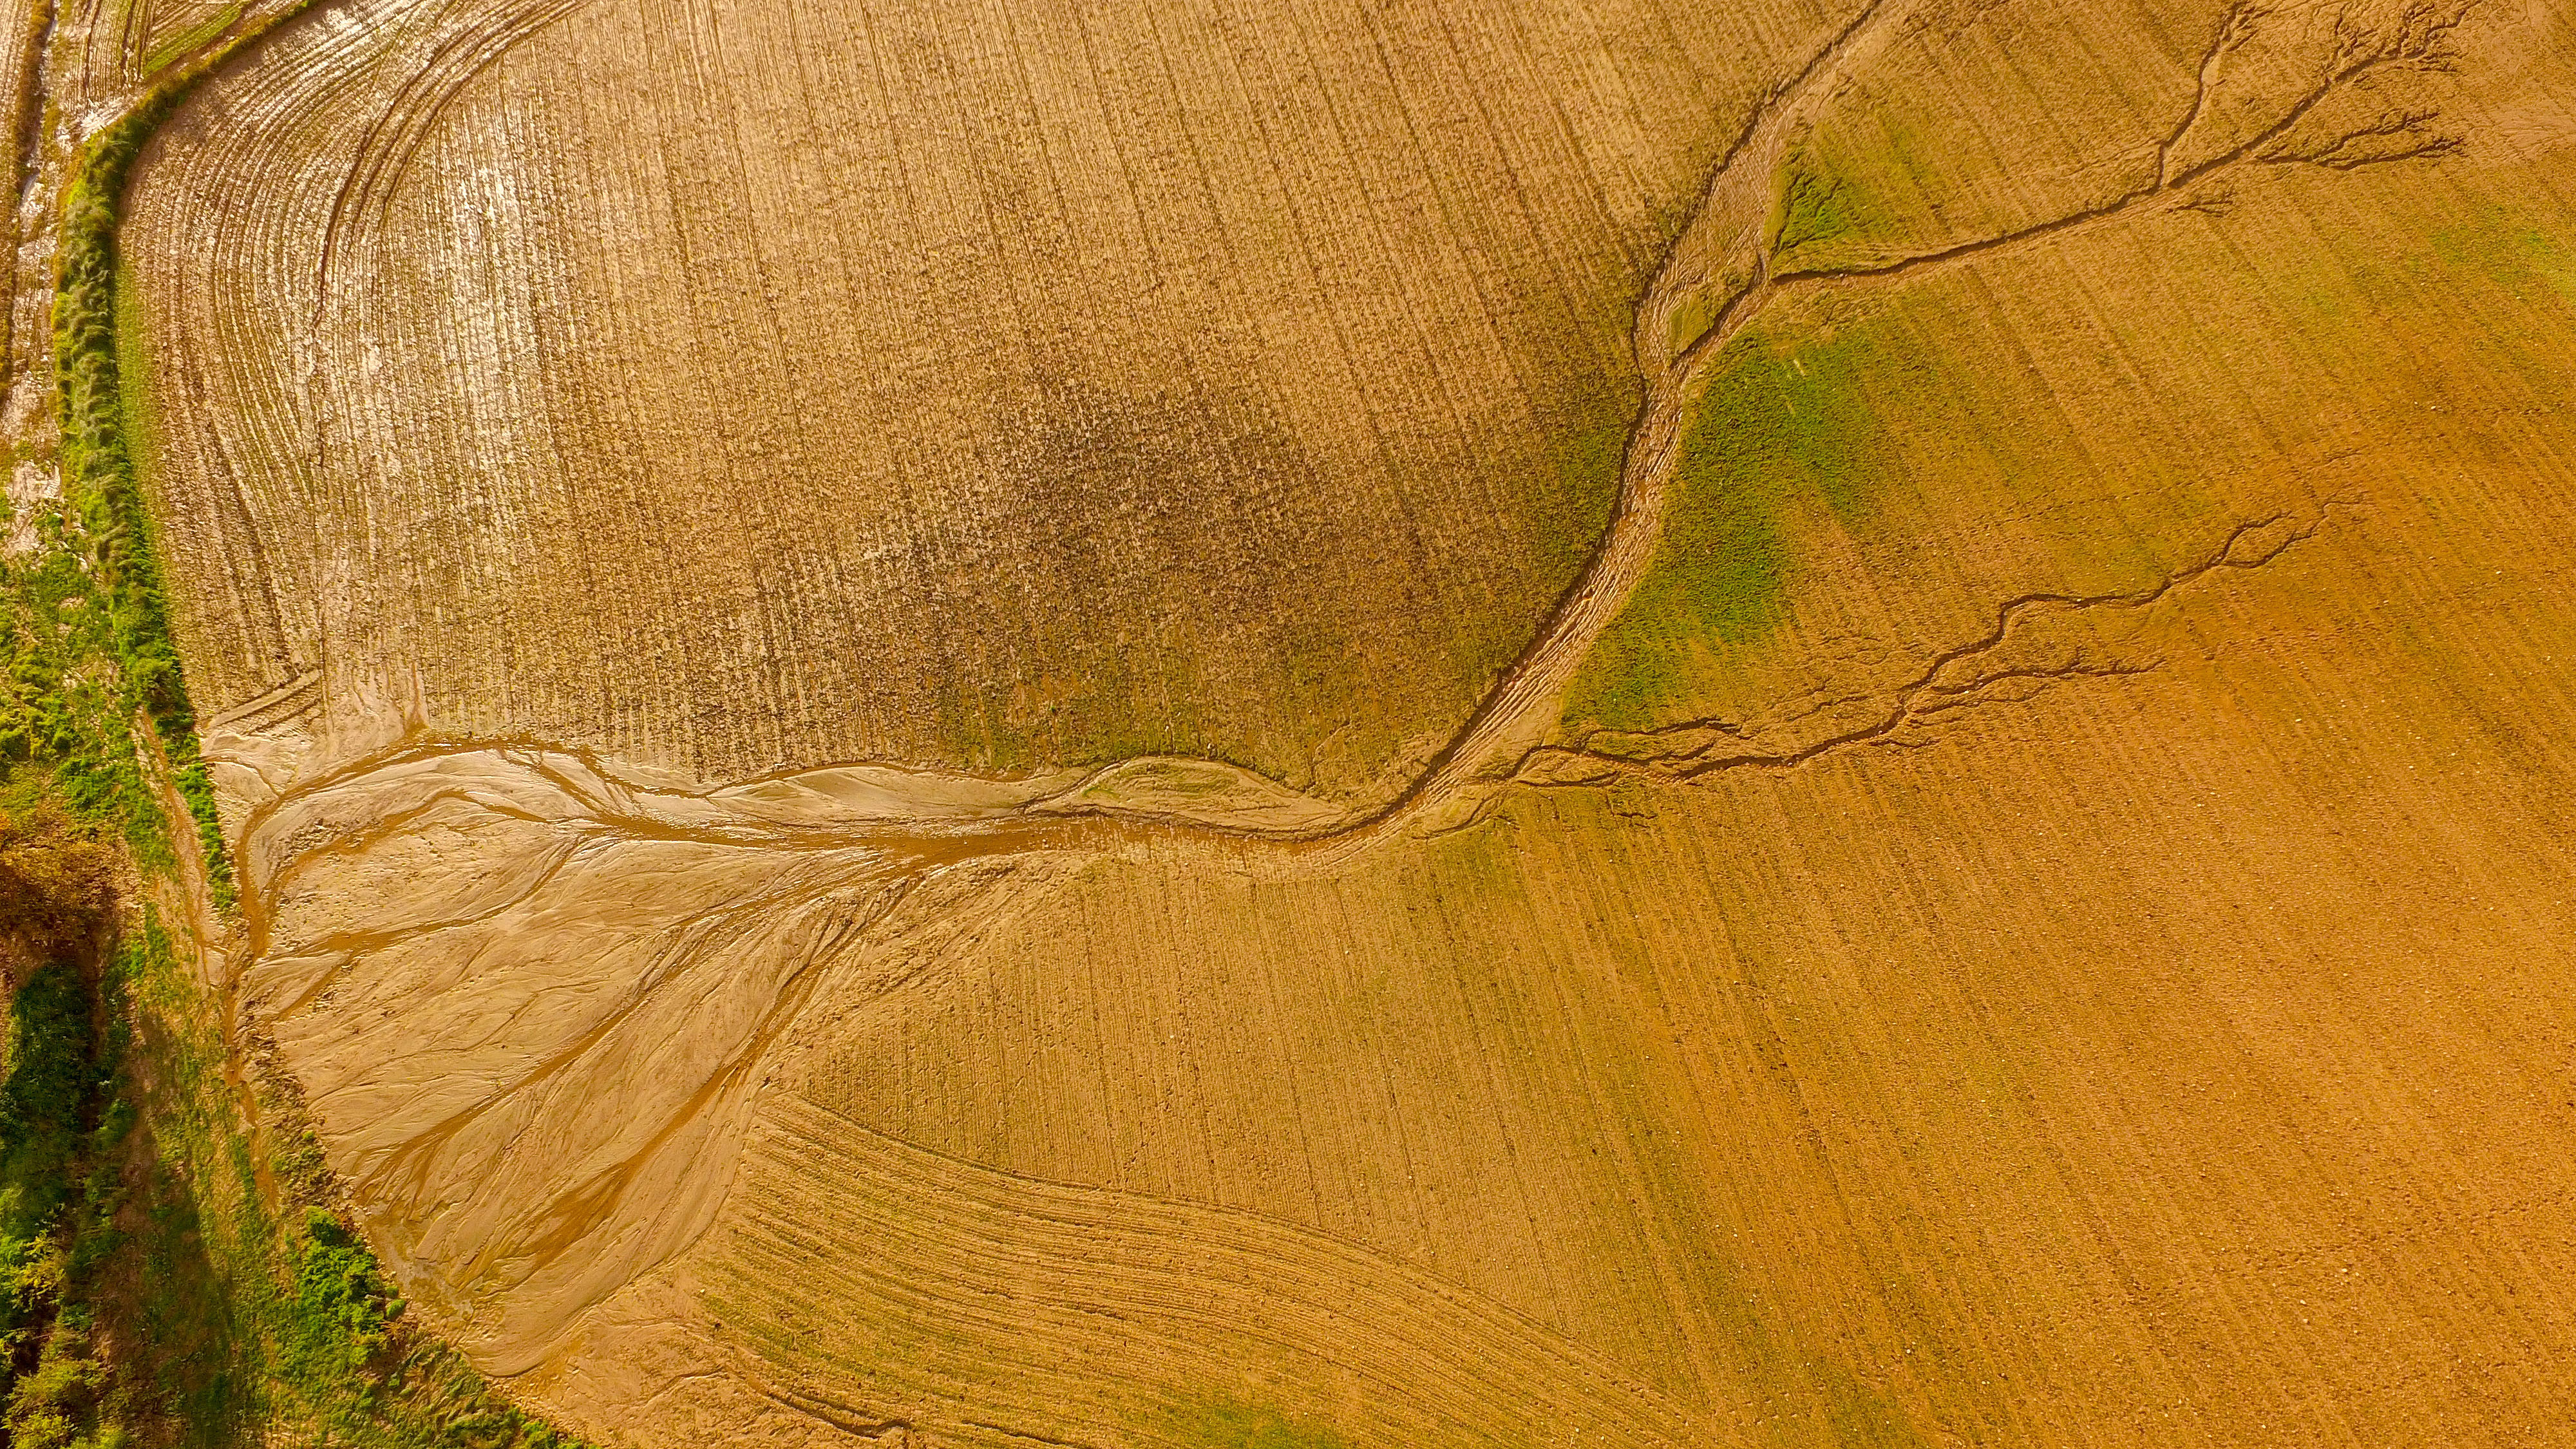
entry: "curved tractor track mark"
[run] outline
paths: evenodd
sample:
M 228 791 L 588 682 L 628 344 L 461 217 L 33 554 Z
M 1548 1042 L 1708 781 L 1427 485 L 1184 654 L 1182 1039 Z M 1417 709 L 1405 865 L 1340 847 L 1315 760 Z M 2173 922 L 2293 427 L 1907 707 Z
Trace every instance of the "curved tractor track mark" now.
M 1757 106 L 1714 173 L 1698 213 L 1664 258 L 1640 314 L 1668 314 L 1704 278 L 1710 257 L 1733 247 L 1749 256 L 1757 284 L 1736 291 L 1718 323 L 1682 354 L 1668 358 L 1640 349 L 1647 393 L 1629 437 L 1614 514 L 1581 574 L 1562 596 L 1539 632 L 1452 736 L 1395 796 L 1365 808 L 1314 811 L 1296 824 L 1271 825 L 1135 807 L 1116 812 L 1137 828 L 1328 849 L 1333 859 L 1394 835 L 1460 790 L 1502 782 L 1491 770 L 1498 758 L 1516 759 L 1552 722 L 1554 707 L 1583 658 L 1642 576 L 1658 541 L 1685 414 L 1702 366 L 1760 308 L 1759 237 L 1770 181 L 1792 134 L 1828 96 L 1846 68 L 1875 51 L 1909 5 L 1902 0 L 1872 0 Z M 369 127 L 357 161 L 335 197 L 322 262 L 325 284 L 341 256 L 366 243 L 372 224 L 432 121 L 466 83 L 495 63 L 511 46 L 574 12 L 589 0 L 545 0 L 438 43 L 430 72 L 407 83 Z M 1043 808 L 1057 817 L 1108 814 L 1074 790 L 1047 799 Z M 377 765 L 401 751 L 345 763 L 323 779 L 298 785 L 270 804 Z M 480 740 L 462 748 L 518 744 L 575 755 L 551 742 Z M 1122 768 L 1123 761 L 1093 773 L 1096 781 Z M 1710 223 L 1712 214 L 1724 217 L 1724 235 Z
M 593 0 L 541 0 L 502 11 L 482 24 L 464 27 L 440 40 L 423 65 L 412 71 L 366 127 L 355 160 L 335 196 L 321 241 L 317 271 L 317 307 L 327 306 L 341 251 L 366 247 L 429 130 L 468 84 L 499 62 L 512 48 L 590 4 Z
M 1114 1442 L 1165 1449 L 1210 1441 L 1155 1421 L 1144 1391 L 1092 1370 L 1100 1362 L 1133 1361 L 1187 1383 L 1286 1351 L 1353 1384 L 1354 1444 L 1457 1445 L 1487 1426 L 1531 1427 L 1531 1442 L 1667 1449 L 1755 1442 L 1744 1420 L 1675 1398 L 1553 1326 L 1428 1273 L 1401 1256 L 1254 1211 L 1063 1182 L 1002 1170 L 907 1143 L 809 1101 L 789 1097 L 749 1146 L 745 1211 L 727 1229 L 716 1277 L 787 1281 L 797 1316 L 814 1325 L 784 1357 L 808 1375 L 806 1397 L 899 1402 L 934 1443 L 975 1431 L 1040 1444 L 1101 1443 L 1097 1425 L 1122 1425 Z M 920 1353 L 855 1374 L 834 1358 L 854 1342 L 921 1336 Z M 973 1372 L 958 1350 L 979 1341 L 1019 1345 L 1008 1368 Z

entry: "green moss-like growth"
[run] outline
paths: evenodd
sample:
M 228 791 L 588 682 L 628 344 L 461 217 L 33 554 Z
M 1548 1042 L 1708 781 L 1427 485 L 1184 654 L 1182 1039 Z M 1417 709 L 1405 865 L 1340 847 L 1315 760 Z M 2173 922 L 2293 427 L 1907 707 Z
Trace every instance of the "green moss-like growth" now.
M 1770 227 L 1772 252 L 1789 264 L 1803 251 L 1854 237 L 1862 230 L 1855 193 L 1846 181 L 1807 164 L 1794 164 L 1784 169 Z
M 1271 1407 L 1233 1398 L 1207 1400 L 1190 1406 L 1179 1417 L 1177 1438 L 1194 1449 L 1348 1449 L 1348 1438 L 1322 1425 L 1291 1417 Z
M 1964 234 L 1953 225 L 1984 210 L 1974 196 L 1963 190 L 1958 170 L 1964 159 L 1953 149 L 1925 136 L 1908 117 L 1883 106 L 1843 108 L 1800 141 L 1779 174 L 1768 233 L 1774 275 L 1868 266 L 1944 239 L 1957 240 L 1991 229 L 1991 224 L 1967 220 Z
M 1881 136 L 1876 149 L 1857 155 L 1814 148 L 1803 150 L 1782 168 L 1767 233 L 1775 274 L 1828 270 L 1868 260 L 1878 249 L 1897 242 L 1915 229 L 1897 215 L 1886 188 L 1893 179 L 1912 173 L 1911 157 L 1894 139 Z
M 1856 519 L 1866 508 L 1873 481 L 1888 465 L 1887 451 L 1868 385 L 1874 372 L 1885 381 L 1883 333 L 1853 328 L 1789 348 L 1751 334 L 1731 344 L 1698 402 L 1684 436 L 1665 529 L 1654 564 L 1621 614 L 1597 645 L 1568 695 L 1567 718 L 1619 729 L 1650 728 L 1664 708 L 1688 698 L 1694 673 L 1714 650 L 1751 645 L 1770 631 L 1782 616 L 1793 526 L 1806 513 Z
M 141 73 L 148 78 L 202 51 L 217 40 L 241 19 L 247 8 L 246 0 L 236 0 L 205 17 L 196 24 L 152 43 L 143 53 L 140 64 Z

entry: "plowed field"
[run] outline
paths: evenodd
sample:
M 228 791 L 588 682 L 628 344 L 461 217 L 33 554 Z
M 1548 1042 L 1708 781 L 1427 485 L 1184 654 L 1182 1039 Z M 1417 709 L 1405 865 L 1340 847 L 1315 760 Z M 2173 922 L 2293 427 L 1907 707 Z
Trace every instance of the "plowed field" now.
M 245 1018 L 300 1082 L 327 1155 L 405 1291 L 483 1368 L 580 1430 L 626 1441 L 1229 1446 L 2561 1443 L 2576 1339 L 2576 918 L 2565 823 L 2576 800 L 2576 22 L 2552 1 L 2077 4 L 1881 0 L 1824 13 L 1676 3 L 533 5 L 374 0 L 316 10 L 208 84 L 161 133 L 130 198 L 128 326 L 182 645 L 243 880 Z

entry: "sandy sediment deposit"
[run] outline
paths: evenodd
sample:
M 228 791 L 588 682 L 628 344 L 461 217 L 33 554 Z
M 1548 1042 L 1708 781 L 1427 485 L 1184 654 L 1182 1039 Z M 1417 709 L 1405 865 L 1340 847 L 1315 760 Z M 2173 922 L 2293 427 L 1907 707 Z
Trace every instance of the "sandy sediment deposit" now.
M 132 193 L 130 311 L 181 637 L 243 882 L 242 1012 L 301 1085 L 326 1154 L 404 1289 L 483 1367 L 581 1431 L 628 1442 L 1096 1446 L 2566 1443 L 2576 1342 L 2575 933 L 2576 690 L 2576 30 L 2556 3 L 1857 3 L 1826 11 L 1652 4 L 538 4 L 357 0 L 287 27 L 178 113 Z

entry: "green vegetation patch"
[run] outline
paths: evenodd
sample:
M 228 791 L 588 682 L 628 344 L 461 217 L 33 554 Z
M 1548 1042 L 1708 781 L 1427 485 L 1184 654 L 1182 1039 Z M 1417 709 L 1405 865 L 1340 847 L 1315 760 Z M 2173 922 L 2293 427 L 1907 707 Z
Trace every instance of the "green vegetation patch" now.
M 1784 169 L 1770 229 L 1772 251 L 1791 267 L 1801 254 L 1832 243 L 1859 238 L 1866 232 L 1866 209 L 1855 188 L 1845 179 L 1807 164 L 1794 163 Z
M 114 1159 L 136 1122 L 132 1105 L 119 1093 L 115 1065 L 123 1043 L 121 961 L 95 974 L 71 956 L 53 956 L 35 967 L 9 1000 L 8 1068 L 0 1083 L 0 1353 L 0 1425 L 15 1446 L 106 1445 L 121 1442 L 127 1387 L 117 1382 L 103 1354 L 97 1287 L 118 1239 L 109 1219 L 120 1199 Z
M 363 1369 L 389 1345 L 391 1326 L 404 1310 L 368 1249 L 334 1215 L 318 1207 L 308 1207 L 291 1255 L 293 1292 L 284 1356 L 291 1374 L 307 1380 Z
M 2576 309 L 2576 243 L 2526 218 L 2492 206 L 2476 216 L 2434 232 L 2430 240 L 2430 253 L 2451 272 L 2481 273 L 2520 300 L 2546 303 L 2553 297 L 2564 308 Z
M 1793 530 L 1801 516 L 1819 511 L 1850 523 L 1865 514 L 1874 482 L 1893 465 L 1880 418 L 1889 387 L 1906 372 L 1891 327 L 1857 325 L 1790 346 L 1756 333 L 1739 338 L 1723 353 L 1686 429 L 1657 559 L 1620 616 L 1602 637 L 1568 695 L 1567 716 L 1616 729 L 1642 729 L 1659 722 L 1661 711 L 1690 697 L 1693 679 L 1719 650 L 1749 646 L 1767 635 L 1783 617 Z
M 1214 1398 L 1188 1404 L 1175 1415 L 1174 1438 L 1191 1449 L 1349 1449 L 1351 1441 L 1337 1431 L 1310 1420 L 1294 1418 L 1274 1408 L 1243 1399 Z
M 1882 120 L 1854 134 L 1814 137 L 1782 166 L 1767 234 L 1776 272 L 1827 270 L 1868 260 L 1883 249 L 1922 232 L 1926 217 L 1903 214 L 1921 210 L 1914 202 L 1927 180 L 1925 161 L 1912 142 L 1910 131 Z
M 152 42 L 142 55 L 140 69 L 143 76 L 150 77 L 200 52 L 223 36 L 245 13 L 248 0 L 234 0 L 204 17 L 196 24 Z

